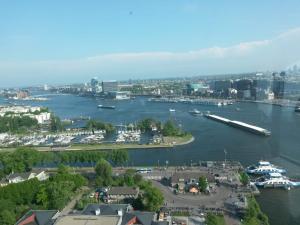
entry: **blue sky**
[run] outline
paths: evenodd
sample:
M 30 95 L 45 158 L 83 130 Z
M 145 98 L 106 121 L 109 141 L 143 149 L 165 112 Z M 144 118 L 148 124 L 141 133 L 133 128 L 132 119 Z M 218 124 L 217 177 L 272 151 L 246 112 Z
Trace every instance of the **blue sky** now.
M 0 8 L 0 68 L 1 86 L 23 85 L 47 83 L 61 83 L 86 81 L 95 76 L 104 79 L 112 78 L 116 79 L 182 76 L 222 73 L 234 73 L 261 70 L 275 70 L 284 68 L 300 60 L 299 52 L 300 34 L 300 1 L 259 0 L 245 1 L 230 0 L 200 1 L 158 0 L 145 1 L 141 0 L 99 1 L 34 1 L 1 1 Z

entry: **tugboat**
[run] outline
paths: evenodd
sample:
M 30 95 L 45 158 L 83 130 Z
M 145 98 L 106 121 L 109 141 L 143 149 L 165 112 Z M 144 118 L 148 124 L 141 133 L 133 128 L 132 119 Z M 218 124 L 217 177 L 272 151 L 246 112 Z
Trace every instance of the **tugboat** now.
M 283 174 L 281 173 L 286 173 L 286 170 L 281 168 L 279 168 L 270 163 L 271 162 L 265 161 L 259 161 L 258 165 L 253 165 L 246 168 L 246 172 L 249 174 L 260 175 L 264 175 L 272 173 L 278 173 Z
M 300 182 L 298 181 L 294 181 L 288 178 L 279 173 L 271 173 L 269 174 L 264 176 L 260 178 L 255 181 L 255 185 L 259 187 L 268 188 L 284 188 L 288 190 L 289 190 L 293 187 L 298 187 L 300 186 Z

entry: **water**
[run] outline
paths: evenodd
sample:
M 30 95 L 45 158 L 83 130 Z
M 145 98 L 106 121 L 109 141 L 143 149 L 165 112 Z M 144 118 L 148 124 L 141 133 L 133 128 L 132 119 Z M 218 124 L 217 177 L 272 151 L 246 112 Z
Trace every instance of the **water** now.
M 116 125 L 134 122 L 147 117 L 152 117 L 161 120 L 173 119 L 185 129 L 194 135 L 195 141 L 191 144 L 170 149 L 130 150 L 130 165 L 163 165 L 168 161 L 170 165 L 181 165 L 206 160 L 224 160 L 224 148 L 227 152 L 227 159 L 240 161 L 245 166 L 256 162 L 261 159 L 268 160 L 288 169 L 288 176 L 300 179 L 300 153 L 299 149 L 300 143 L 300 114 L 296 114 L 292 108 L 285 108 L 271 105 L 248 103 L 237 103 L 233 105 L 224 107 L 192 105 L 177 103 L 161 103 L 147 102 L 147 99 L 141 97 L 134 100 L 124 101 L 99 100 L 91 98 L 79 97 L 71 95 L 58 95 L 51 96 L 49 101 L 41 102 L 24 102 L 26 104 L 47 106 L 62 118 L 71 118 L 81 116 L 90 116 L 99 120 L 111 122 Z M 261 205 L 263 211 L 269 215 L 271 224 L 278 225 L 288 224 L 295 225 L 300 223 L 300 189 L 294 189 L 290 191 L 276 190 L 263 190 L 262 194 L 257 199 Z M 227 118 L 250 123 L 270 130 L 273 134 L 269 137 L 258 136 L 202 117 L 192 116 L 187 112 L 195 108 L 201 111 L 208 111 Z M 97 104 L 110 105 L 115 105 L 117 110 L 97 109 Z M 177 109 L 175 113 L 169 112 L 169 108 Z

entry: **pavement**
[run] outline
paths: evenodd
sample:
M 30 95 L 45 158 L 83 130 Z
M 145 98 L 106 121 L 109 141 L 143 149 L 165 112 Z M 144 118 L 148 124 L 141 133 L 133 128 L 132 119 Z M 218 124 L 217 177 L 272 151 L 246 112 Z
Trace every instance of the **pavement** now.
M 65 216 L 71 213 L 75 206 L 77 201 L 79 201 L 85 193 L 89 190 L 91 189 L 85 186 L 81 188 L 78 194 L 74 197 L 72 199 L 64 208 L 61 212 L 60 215 L 61 216 Z

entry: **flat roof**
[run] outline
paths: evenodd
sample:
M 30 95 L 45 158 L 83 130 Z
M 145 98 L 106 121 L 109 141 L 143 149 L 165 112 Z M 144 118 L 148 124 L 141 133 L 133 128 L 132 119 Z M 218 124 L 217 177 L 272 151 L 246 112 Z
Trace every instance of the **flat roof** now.
M 121 218 L 118 216 L 99 216 L 79 215 L 73 216 L 69 215 L 71 216 L 65 216 L 58 219 L 54 225 L 101 225 L 99 224 L 108 225 L 118 225 Z

